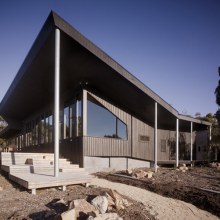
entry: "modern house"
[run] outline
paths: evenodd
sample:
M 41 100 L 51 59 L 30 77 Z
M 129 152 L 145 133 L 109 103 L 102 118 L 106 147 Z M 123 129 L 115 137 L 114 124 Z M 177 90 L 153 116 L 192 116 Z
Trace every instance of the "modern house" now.
M 78 164 L 92 171 L 108 168 L 122 169 L 166 163 L 173 163 L 178 165 L 180 161 L 192 161 L 198 159 L 196 153 L 196 137 L 200 131 L 206 138 L 209 133 L 210 123 L 179 114 L 176 110 L 95 45 L 55 13 L 51 12 L 0 105 L 0 115 L 7 121 L 8 125 L 0 134 L 1 138 L 7 139 L 7 144 L 16 144 L 19 152 L 54 152 L 56 157 L 63 156 Z M 208 140 L 205 145 L 209 146 Z

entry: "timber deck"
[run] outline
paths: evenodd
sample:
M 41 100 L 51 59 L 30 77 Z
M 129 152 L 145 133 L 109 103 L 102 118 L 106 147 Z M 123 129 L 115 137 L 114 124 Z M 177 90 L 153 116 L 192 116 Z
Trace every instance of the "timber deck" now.
M 1 163 L 2 161 L 1 169 L 8 173 L 9 179 L 17 183 L 27 189 L 31 190 L 32 194 L 36 194 L 36 189 L 42 188 L 57 187 L 61 187 L 64 191 L 68 185 L 81 184 L 86 184 L 90 182 L 93 177 L 86 172 L 83 168 L 79 168 L 78 164 L 72 164 L 67 160 L 63 158 L 59 160 L 60 167 L 58 177 L 54 177 L 53 154 L 27 153 L 19 153 L 1 153 Z

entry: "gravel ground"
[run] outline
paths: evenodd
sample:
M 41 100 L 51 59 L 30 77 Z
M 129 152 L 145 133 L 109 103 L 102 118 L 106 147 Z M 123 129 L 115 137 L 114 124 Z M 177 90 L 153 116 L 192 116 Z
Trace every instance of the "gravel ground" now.
M 210 213 L 197 208 L 193 205 L 182 201 L 164 197 L 146 190 L 124 184 L 111 182 L 107 180 L 96 178 L 94 178 L 91 184 L 96 185 L 101 187 L 110 188 L 116 190 L 123 195 L 127 196 L 135 200 L 143 203 L 147 211 L 157 219 L 162 220 L 189 220 L 187 219 L 194 220 L 218 220 L 219 218 L 215 216 Z

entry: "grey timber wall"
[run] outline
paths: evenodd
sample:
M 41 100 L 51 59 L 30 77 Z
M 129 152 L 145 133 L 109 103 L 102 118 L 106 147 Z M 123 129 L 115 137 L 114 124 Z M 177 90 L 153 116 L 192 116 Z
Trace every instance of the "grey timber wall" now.
M 111 138 L 107 138 L 89 137 L 85 137 L 87 136 L 83 137 L 84 155 L 87 156 L 130 156 L 130 150 L 128 145 L 128 141 L 124 140 L 115 139 Z
M 163 130 L 158 130 L 158 160 L 162 161 L 171 160 L 175 160 L 176 158 L 176 133 L 175 131 Z M 190 160 L 190 148 L 191 134 L 188 132 L 179 132 L 179 159 L 182 160 Z M 165 152 L 162 148 L 162 141 L 165 141 L 166 145 Z M 195 144 L 195 132 L 193 132 L 193 144 Z
M 90 95 L 100 103 L 107 109 L 111 112 L 123 122 L 128 125 L 127 126 L 127 140 L 116 139 L 112 138 L 107 138 L 91 137 L 87 136 L 83 137 L 83 141 L 84 153 L 85 156 L 125 156 L 130 157 L 131 155 L 131 117 L 129 114 L 115 106 L 106 101 L 90 92 L 87 93 Z
M 132 117 L 132 157 L 142 159 L 149 160 L 153 160 L 154 158 L 154 129 L 145 123 L 141 121 L 134 117 Z M 144 139 L 145 137 L 145 141 Z

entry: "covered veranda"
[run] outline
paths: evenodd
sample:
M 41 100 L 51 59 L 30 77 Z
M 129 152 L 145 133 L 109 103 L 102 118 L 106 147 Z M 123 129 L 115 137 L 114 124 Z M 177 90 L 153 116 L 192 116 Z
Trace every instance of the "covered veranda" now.
M 1 103 L 0 108 L 0 113 L 8 123 L 10 129 L 2 132 L 2 137 L 7 137 L 22 130 L 23 122 L 29 117 L 38 112 L 40 108 L 48 108 L 48 106 L 53 109 L 54 121 L 54 176 L 58 178 L 59 170 L 59 111 L 60 107 L 70 95 L 80 88 L 85 90 L 90 90 L 110 101 L 115 105 L 145 122 L 154 128 L 155 170 L 158 168 L 157 151 L 158 147 L 157 133 L 158 129 L 164 129 L 176 131 L 176 166 L 179 166 L 179 148 L 178 143 L 180 131 L 190 132 L 192 137 L 192 131 L 202 130 L 206 130 L 210 124 L 193 118 L 181 115 L 171 106 L 134 76 L 77 31 L 55 13 L 51 12 L 13 82 Z M 86 121 L 83 119 L 83 135 L 86 135 Z M 193 144 L 191 140 L 191 148 L 190 161 L 192 161 L 192 146 Z M 86 101 L 84 94 L 82 102 Z M 87 113 L 83 109 L 83 116 Z M 13 134 L 12 130 L 17 131 Z

